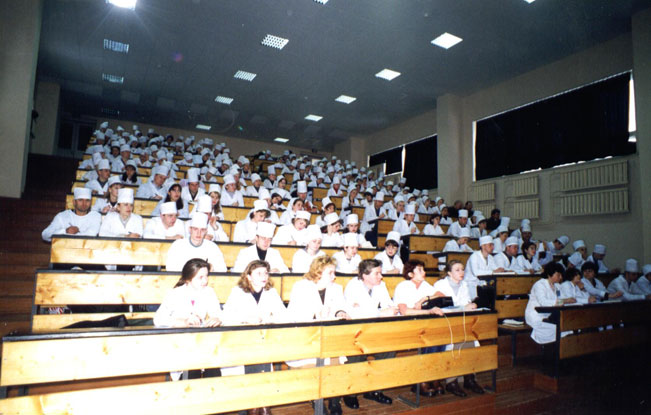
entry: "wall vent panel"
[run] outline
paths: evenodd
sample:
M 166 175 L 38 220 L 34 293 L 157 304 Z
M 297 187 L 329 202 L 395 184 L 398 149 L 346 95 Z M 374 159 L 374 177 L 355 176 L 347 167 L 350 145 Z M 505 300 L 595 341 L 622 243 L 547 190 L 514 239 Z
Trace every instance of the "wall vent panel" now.
M 531 219 L 540 219 L 540 200 L 537 198 L 533 199 L 527 199 L 511 201 L 506 204 L 506 209 L 507 211 L 505 216 L 509 216 L 513 219 L 522 219 L 526 218 Z
M 468 200 L 473 201 L 476 205 L 476 202 L 481 201 L 491 201 L 495 199 L 495 185 L 494 181 L 489 183 L 475 184 L 470 186 L 468 190 Z
M 560 190 L 565 192 L 579 190 L 628 184 L 628 177 L 627 160 L 616 160 L 618 161 L 602 162 L 581 166 L 565 171 L 559 173 L 560 179 Z
M 560 212 L 561 216 L 578 216 L 608 214 L 619 213 L 624 213 L 629 211 L 628 198 L 628 188 L 622 188 L 610 190 L 587 192 L 560 196 Z
M 510 196 L 515 197 L 535 196 L 539 194 L 538 183 L 538 175 L 530 175 L 530 176 L 512 180 L 507 181 L 507 187 Z

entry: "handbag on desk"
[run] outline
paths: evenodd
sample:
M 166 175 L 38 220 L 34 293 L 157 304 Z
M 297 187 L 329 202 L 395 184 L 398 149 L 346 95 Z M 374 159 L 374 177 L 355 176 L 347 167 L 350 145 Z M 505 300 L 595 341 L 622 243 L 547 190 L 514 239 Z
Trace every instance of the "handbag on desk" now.
M 434 307 L 443 308 L 454 306 L 452 297 L 437 297 L 435 298 L 430 298 L 425 301 L 421 304 L 421 309 L 428 310 L 434 308 Z

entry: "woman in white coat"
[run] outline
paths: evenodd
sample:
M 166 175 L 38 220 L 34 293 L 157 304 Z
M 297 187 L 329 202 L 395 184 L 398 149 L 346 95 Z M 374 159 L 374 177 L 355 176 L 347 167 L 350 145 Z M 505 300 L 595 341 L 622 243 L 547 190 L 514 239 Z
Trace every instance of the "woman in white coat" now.
M 342 251 L 337 252 L 332 256 L 336 261 L 336 271 L 342 273 L 353 274 L 357 274 L 359 264 L 362 260 L 361 256 L 357 253 L 359 246 L 357 234 L 351 233 L 347 233 L 343 235 L 344 242 Z
M 318 225 L 311 225 L 307 227 L 305 237 L 306 243 L 305 247 L 296 251 L 293 256 L 292 261 L 292 273 L 300 273 L 307 272 L 309 269 L 311 264 L 315 258 L 326 255 L 320 248 L 322 241 L 322 235 Z
M 303 200 L 299 198 L 296 198 L 289 201 L 288 208 L 280 215 L 280 225 L 289 225 L 292 223 L 292 219 L 295 217 L 297 212 L 303 210 L 304 205 Z
M 564 282 L 560 284 L 561 298 L 575 298 L 578 303 L 583 304 L 594 303 L 597 301 L 596 297 L 592 296 L 585 290 L 585 286 L 581 280 L 581 273 L 577 268 L 566 269 L 563 276 Z
M 249 263 L 242 273 L 237 285 L 232 290 L 224 306 L 223 317 L 224 325 L 252 325 L 282 323 L 289 322 L 290 318 L 280 296 L 274 287 L 272 281 L 269 276 L 270 266 L 266 261 L 256 260 Z M 268 372 L 272 370 L 271 362 L 252 365 L 223 368 L 221 373 L 227 376 L 254 373 Z M 258 410 L 253 413 L 271 413 L 267 407 L 262 412 Z
M 537 260 L 537 251 L 536 244 L 532 242 L 528 241 L 522 244 L 521 249 L 523 253 L 517 257 L 516 261 L 518 268 L 523 270 L 525 274 L 526 273 L 530 273 L 532 274 L 540 271 L 542 268 Z
M 272 273 L 285 273 L 289 272 L 279 251 L 271 247 L 271 243 L 275 230 L 275 225 L 267 222 L 259 222 L 256 231 L 256 236 L 254 242 L 251 246 L 240 250 L 238 254 L 234 265 L 231 271 L 236 272 L 240 272 L 246 269 L 247 265 L 253 261 L 258 260 L 266 261 L 270 265 Z
M 143 232 L 143 222 L 141 216 L 132 213 L 134 200 L 133 189 L 127 188 L 119 189 L 118 198 L 118 203 L 117 212 L 108 213 L 104 219 L 100 228 L 99 237 L 114 237 L 137 238 L 142 238 Z
M 343 247 L 343 238 L 339 231 L 341 228 L 341 221 L 338 215 L 334 212 L 327 214 L 325 220 L 325 228 L 321 230 L 326 232 L 323 234 L 322 247 Z
M 424 227 L 423 232 L 424 235 L 433 236 L 444 235 L 445 233 L 440 225 L 441 217 L 440 213 L 435 213 L 430 216 L 429 223 Z
M 221 205 L 223 206 L 244 207 L 243 196 L 241 191 L 237 190 L 237 184 L 235 179 L 232 174 L 228 174 L 224 176 L 224 182 L 223 191 L 221 197 Z
M 253 210 L 246 219 L 244 219 L 236 223 L 235 229 L 233 231 L 233 242 L 244 242 L 251 243 L 255 240 L 257 225 L 262 222 L 266 221 L 270 214 L 268 207 L 267 202 L 263 200 L 255 200 Z
M 562 279 L 563 267 L 559 264 L 554 262 L 550 262 L 543 267 L 542 278 L 533 285 L 525 311 L 525 320 L 527 324 L 533 328 L 531 336 L 533 340 L 540 344 L 546 344 L 556 341 L 556 325 L 544 321 L 549 315 L 549 313 L 540 313 L 536 311 L 536 307 L 544 307 L 574 303 L 577 301 L 573 298 L 568 298 L 562 299 L 561 294 L 560 283 Z
M 110 212 L 117 212 L 118 196 L 118 191 L 122 188 L 122 184 L 119 176 L 111 176 L 108 181 L 108 191 L 105 197 L 97 198 L 93 205 L 91 210 L 99 212 L 102 214 L 106 214 Z
M 336 210 L 335 204 L 331 200 L 328 196 L 322 199 L 322 214 L 317 217 L 315 224 L 321 227 L 326 226 L 326 219 L 325 221 L 326 216 L 330 214 L 335 212 Z
M 307 227 L 310 221 L 311 214 L 307 211 L 297 211 L 295 218 L 292 219 L 292 223 L 288 225 L 284 225 L 279 227 L 272 241 L 273 245 L 283 245 L 304 246 L 307 242 Z
M 471 311 L 476 309 L 476 304 L 471 301 L 468 284 L 464 280 L 464 266 L 462 262 L 457 260 L 451 260 L 446 266 L 447 276 L 439 280 L 434 284 L 435 296 L 444 296 L 451 297 L 455 307 L 461 308 L 465 311 Z M 483 394 L 485 390 L 475 381 L 475 375 L 471 374 L 447 379 L 446 390 L 447 391 L 457 396 L 466 396 L 466 394 L 459 384 L 460 380 L 463 379 L 463 387 L 479 394 Z M 469 347 L 478 347 L 478 342 L 464 342 L 447 346 L 452 350 Z

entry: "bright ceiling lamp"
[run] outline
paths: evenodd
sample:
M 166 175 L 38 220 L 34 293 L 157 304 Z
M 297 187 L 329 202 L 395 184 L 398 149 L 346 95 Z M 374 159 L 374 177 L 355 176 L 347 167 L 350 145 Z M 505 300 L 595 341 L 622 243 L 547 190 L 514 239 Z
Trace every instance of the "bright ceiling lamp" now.
M 106 4 L 107 3 L 111 4 L 117 7 L 125 8 L 129 9 L 134 10 L 137 2 L 137 0 L 106 0 Z

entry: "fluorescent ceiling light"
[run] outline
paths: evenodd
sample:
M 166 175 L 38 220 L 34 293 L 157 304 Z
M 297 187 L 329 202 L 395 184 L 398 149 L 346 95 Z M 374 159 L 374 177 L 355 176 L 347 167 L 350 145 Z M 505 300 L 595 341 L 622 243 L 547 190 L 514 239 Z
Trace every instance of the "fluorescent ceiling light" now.
M 285 143 L 289 141 L 289 139 L 280 137 L 277 137 L 273 140 L 277 142 Z
M 335 101 L 347 104 L 349 104 L 355 101 L 358 98 L 345 95 L 340 95 L 339 97 L 335 99 Z
M 636 136 L 634 135 L 630 135 L 628 141 L 630 143 L 636 143 L 637 141 Z
M 109 39 L 104 39 L 103 44 L 104 49 L 109 50 L 120 53 L 128 53 L 129 49 L 129 44 L 111 40 Z
M 446 32 L 431 41 L 431 43 L 444 49 L 448 49 L 457 44 L 461 42 L 463 39 Z
M 263 45 L 281 50 L 287 44 L 289 40 L 287 39 L 272 35 L 268 34 L 267 34 L 261 43 Z
M 389 81 L 390 81 L 397 77 L 401 75 L 401 73 L 388 69 L 383 69 L 383 70 L 375 74 L 376 77 L 385 79 Z
M 107 74 L 103 73 L 102 75 L 102 79 L 111 83 L 114 83 L 123 84 L 124 80 L 124 77 L 120 76 Z
M 330 0 L 314 0 L 316 3 L 325 4 Z
M 305 119 L 308 120 L 316 122 L 320 121 L 323 117 L 318 115 L 310 114 L 306 116 Z
M 536 0 L 523 0 L 530 4 L 534 2 Z
M 205 130 L 207 131 L 211 129 L 211 126 L 209 125 L 198 124 L 194 127 L 197 129 Z
M 134 10 L 137 2 L 137 0 L 106 0 L 106 3 L 108 3 L 118 7 Z
M 234 78 L 235 78 L 251 82 L 257 75 L 258 74 L 248 72 L 241 70 L 239 70 L 235 73 Z
M 229 105 L 233 102 L 234 99 L 232 98 L 221 96 L 217 96 L 215 99 L 215 101 L 222 104 Z

